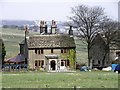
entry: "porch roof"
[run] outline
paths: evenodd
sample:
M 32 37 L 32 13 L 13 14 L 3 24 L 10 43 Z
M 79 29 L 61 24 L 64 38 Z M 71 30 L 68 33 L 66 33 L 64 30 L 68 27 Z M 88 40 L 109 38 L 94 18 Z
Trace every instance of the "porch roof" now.
M 58 55 L 46 55 L 44 56 L 48 59 L 58 59 Z

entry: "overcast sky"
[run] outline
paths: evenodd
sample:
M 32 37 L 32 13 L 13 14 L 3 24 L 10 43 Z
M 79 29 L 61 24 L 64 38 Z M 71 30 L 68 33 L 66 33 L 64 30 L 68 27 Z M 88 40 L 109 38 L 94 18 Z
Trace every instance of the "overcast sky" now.
M 120 0 L 1 0 L 0 3 L 0 12 L 1 10 L 0 14 L 1 13 L 0 17 L 1 19 L 18 20 L 49 20 L 51 21 L 53 19 L 59 21 L 63 21 L 68 20 L 67 16 L 70 16 L 71 11 L 71 7 L 75 7 L 73 6 L 80 4 L 91 6 L 100 6 L 104 8 L 105 8 L 106 15 L 107 15 L 115 20 L 119 19 L 118 18 L 118 1 Z

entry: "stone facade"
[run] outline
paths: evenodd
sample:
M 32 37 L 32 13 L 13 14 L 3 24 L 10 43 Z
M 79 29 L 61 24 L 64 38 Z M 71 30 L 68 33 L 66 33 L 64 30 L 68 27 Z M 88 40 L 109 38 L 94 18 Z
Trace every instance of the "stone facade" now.
M 21 53 L 28 57 L 27 59 L 28 61 L 27 63 L 30 69 L 34 69 L 50 71 L 52 70 L 57 71 L 61 71 L 62 69 L 62 71 L 71 69 L 75 69 L 76 67 L 75 68 L 76 60 L 76 55 L 75 55 L 76 53 L 75 48 L 76 48 L 75 44 L 74 39 L 75 38 L 71 37 L 73 35 L 67 35 L 59 34 L 52 32 L 51 34 L 47 34 L 47 32 L 43 32 L 45 31 L 41 32 L 40 33 L 40 34 L 29 36 L 28 37 L 25 35 L 26 36 L 25 40 L 23 40 L 20 44 L 20 53 Z M 51 30 L 54 28 L 53 26 Z M 57 28 L 56 26 L 55 29 Z
M 95 67 L 104 67 L 111 66 L 112 62 L 116 60 L 116 58 L 119 62 L 120 60 L 120 32 L 118 31 L 115 36 L 113 40 L 111 41 L 110 46 L 110 51 L 109 50 L 106 43 L 106 39 L 100 34 L 96 35 L 96 36 L 93 41 L 92 44 L 93 42 L 93 46 L 91 47 L 91 51 L 90 54 L 91 52 L 91 57 L 93 69 Z M 108 55 L 108 50 L 110 53 Z

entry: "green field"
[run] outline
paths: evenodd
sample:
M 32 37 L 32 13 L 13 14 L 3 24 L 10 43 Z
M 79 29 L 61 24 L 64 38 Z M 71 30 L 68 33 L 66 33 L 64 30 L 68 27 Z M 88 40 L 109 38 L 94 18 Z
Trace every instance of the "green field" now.
M 6 59 L 8 59 L 8 58 L 16 56 L 19 52 L 19 44 L 24 38 L 24 30 L 12 29 L 6 28 L 8 29 L 2 28 L 2 37 L 4 41 L 5 45 L 6 53 Z M 79 64 L 80 63 L 87 63 L 87 50 L 85 45 L 81 40 L 77 39 L 75 39 L 76 47 L 76 58 Z M 30 35 L 34 34 L 38 34 L 40 32 L 31 32 L 29 33 Z
M 30 72 L 22 73 L 20 72 L 7 72 L 2 74 L 2 88 L 73 88 L 75 85 L 78 88 L 118 88 L 118 74 L 117 74 L 113 72 L 104 72 L 100 71 L 84 72 L 79 72 L 79 71 L 72 73 L 50 73 L 44 72 L 32 71 Z

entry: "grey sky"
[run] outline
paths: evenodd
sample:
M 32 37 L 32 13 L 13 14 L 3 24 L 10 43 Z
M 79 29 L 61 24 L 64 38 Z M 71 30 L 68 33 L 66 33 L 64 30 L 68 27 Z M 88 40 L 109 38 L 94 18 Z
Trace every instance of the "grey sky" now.
M 0 2 L 0 7 L 2 10 L 1 14 L 2 13 L 1 17 L 2 19 L 19 20 L 51 20 L 53 19 L 59 21 L 63 21 L 67 20 L 67 16 L 70 16 L 71 7 L 74 7 L 75 5 L 82 4 L 90 6 L 100 6 L 106 9 L 105 10 L 105 11 L 107 15 L 116 20 L 118 19 L 118 1 L 120 0 L 96 0 L 98 1 L 92 0 L 4 0 Z

